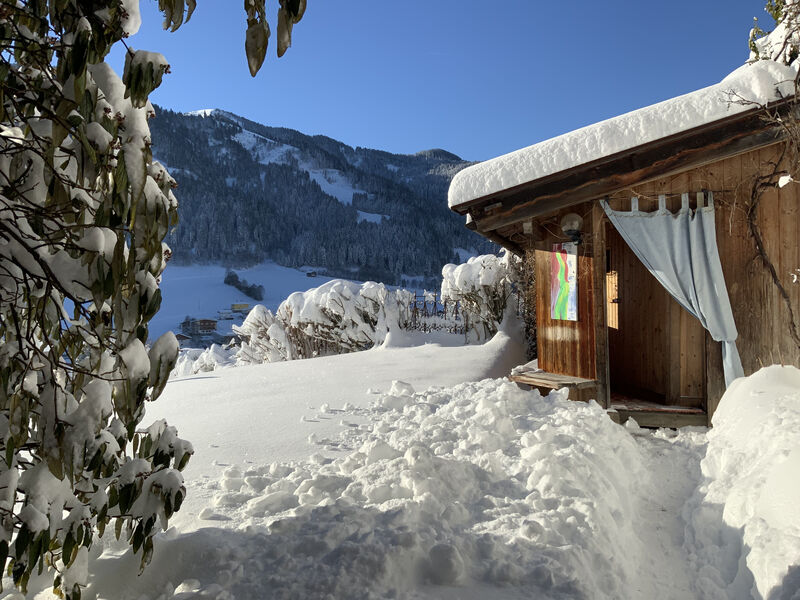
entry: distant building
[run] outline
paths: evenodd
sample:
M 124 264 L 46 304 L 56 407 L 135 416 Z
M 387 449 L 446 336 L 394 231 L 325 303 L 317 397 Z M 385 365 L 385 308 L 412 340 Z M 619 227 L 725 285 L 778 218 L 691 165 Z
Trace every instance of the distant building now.
M 181 324 L 181 331 L 185 336 L 190 337 L 196 335 L 201 335 L 213 333 L 216 331 L 217 320 L 213 319 L 195 319 L 188 316 Z
M 315 271 L 309 271 L 305 273 L 307 277 L 317 277 L 317 272 Z
M 231 311 L 234 312 L 246 312 L 250 309 L 250 305 L 247 303 L 232 303 L 231 306 Z
M 195 329 L 196 333 L 201 334 L 215 333 L 216 327 L 217 321 L 213 319 L 196 319 L 195 322 Z

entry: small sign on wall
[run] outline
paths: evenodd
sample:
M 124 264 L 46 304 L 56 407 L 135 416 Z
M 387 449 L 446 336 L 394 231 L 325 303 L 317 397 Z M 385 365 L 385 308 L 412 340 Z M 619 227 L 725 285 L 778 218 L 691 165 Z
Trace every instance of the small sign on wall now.
M 578 321 L 577 265 L 577 244 L 572 242 L 554 244 L 550 259 L 551 283 L 551 320 Z

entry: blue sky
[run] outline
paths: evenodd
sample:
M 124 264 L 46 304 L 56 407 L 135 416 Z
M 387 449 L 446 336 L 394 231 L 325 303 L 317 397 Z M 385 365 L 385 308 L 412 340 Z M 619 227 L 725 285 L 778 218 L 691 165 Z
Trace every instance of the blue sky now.
M 254 80 L 249 74 L 244 54 L 245 17 L 240 0 L 200 0 L 192 20 L 175 33 L 163 32 L 155 0 L 142 0 L 142 31 L 128 41 L 132 48 L 163 52 L 173 69 L 152 97 L 153 102 L 178 111 L 219 107 L 263 123 L 326 135 L 353 145 L 406 153 L 439 146 L 472 161 L 490 158 L 601 120 L 718 82 L 747 59 L 747 36 L 755 15 L 766 25 L 772 24 L 760 0 L 677 0 L 652 2 L 577 0 L 565 3 L 536 0 L 510 0 L 500 3 L 472 0 L 372 0 L 365 2 L 310 0 L 305 17 L 294 29 L 293 45 L 280 60 L 274 53 L 276 0 L 267 0 L 273 33 L 264 67 Z M 110 60 L 121 74 L 121 51 L 114 51 Z

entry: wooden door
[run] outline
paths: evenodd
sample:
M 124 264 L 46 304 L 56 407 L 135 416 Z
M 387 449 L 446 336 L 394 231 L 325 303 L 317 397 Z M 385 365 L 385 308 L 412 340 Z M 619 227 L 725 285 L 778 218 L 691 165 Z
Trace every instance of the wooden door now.
M 705 333 L 699 322 L 677 304 L 642 264 L 613 227 L 609 225 L 607 231 L 606 309 L 608 329 L 610 386 L 612 390 L 638 399 L 685 406 L 703 406 L 705 394 Z

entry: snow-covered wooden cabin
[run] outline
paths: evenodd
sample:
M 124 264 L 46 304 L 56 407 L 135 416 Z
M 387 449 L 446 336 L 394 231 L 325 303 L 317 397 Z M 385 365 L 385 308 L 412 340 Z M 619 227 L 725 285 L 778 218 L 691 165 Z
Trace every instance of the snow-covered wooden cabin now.
M 800 267 L 800 185 L 780 176 L 787 167 L 785 129 L 764 114 L 785 115 L 797 110 L 791 101 L 794 73 L 776 62 L 764 61 L 741 68 L 716 85 L 602 122 L 465 169 L 454 178 L 449 193 L 450 208 L 467 217 L 467 226 L 519 255 L 534 272 L 539 371 L 518 367 L 511 378 L 541 388 L 570 387 L 573 399 L 595 399 L 621 421 L 632 415 L 643 426 L 676 426 L 708 423 L 728 383 L 765 365 L 779 363 L 800 366 L 800 339 L 792 329 L 789 306 L 800 322 L 800 284 L 793 283 Z M 761 176 L 774 173 L 783 186 L 764 189 L 754 210 L 754 190 Z M 762 260 L 762 250 L 775 272 Z M 754 232 L 764 240 L 761 250 Z

